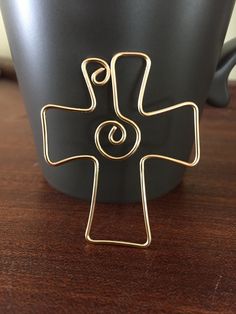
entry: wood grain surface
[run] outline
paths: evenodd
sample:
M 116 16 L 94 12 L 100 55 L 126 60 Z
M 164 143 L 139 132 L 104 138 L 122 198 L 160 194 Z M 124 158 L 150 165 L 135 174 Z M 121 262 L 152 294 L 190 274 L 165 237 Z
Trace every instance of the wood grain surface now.
M 231 88 L 232 98 L 229 107 L 225 109 L 219 109 L 206 106 L 201 123 L 201 145 L 202 151 L 201 162 L 196 168 L 188 170 L 182 184 L 169 194 L 155 201 L 149 202 L 150 218 L 153 237 L 152 245 L 146 250 L 107 246 L 97 246 L 85 243 L 84 234 L 88 213 L 89 204 L 62 194 L 49 187 L 43 178 L 38 165 L 30 128 L 17 84 L 12 81 L 0 80 L 0 313 L 197 313 L 236 313 L 236 87 Z M 140 204 L 117 205 L 99 204 L 97 207 L 94 233 L 105 236 L 113 234 L 115 238 L 135 239 L 144 237 L 142 213 Z

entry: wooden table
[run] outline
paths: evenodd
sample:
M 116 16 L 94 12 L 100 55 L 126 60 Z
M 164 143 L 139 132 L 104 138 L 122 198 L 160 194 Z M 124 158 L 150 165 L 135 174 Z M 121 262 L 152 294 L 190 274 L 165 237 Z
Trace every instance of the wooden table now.
M 204 313 L 236 313 L 236 87 L 231 89 L 232 97 L 230 106 L 224 110 L 206 106 L 201 125 L 202 158 L 199 166 L 188 171 L 181 186 L 158 200 L 149 202 L 153 241 L 151 247 L 145 250 L 107 246 L 96 246 L 84 243 L 84 234 L 89 204 L 64 195 L 52 189 L 43 179 L 37 161 L 29 125 L 17 84 L 6 80 L 0 80 L 0 313 Z M 131 239 L 133 234 L 142 236 L 143 228 L 141 205 L 130 205 L 124 206 L 99 204 L 96 213 L 96 230 L 100 235 L 112 232 L 116 235 L 121 234 L 127 239 Z

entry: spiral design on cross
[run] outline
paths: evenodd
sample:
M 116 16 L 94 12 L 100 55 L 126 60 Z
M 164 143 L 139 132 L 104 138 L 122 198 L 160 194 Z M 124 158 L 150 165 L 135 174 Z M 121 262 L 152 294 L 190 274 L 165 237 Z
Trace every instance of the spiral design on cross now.
M 124 120 L 128 123 L 134 128 L 136 135 L 135 143 L 134 144 L 130 150 L 125 154 L 120 156 L 114 156 L 106 152 L 102 146 L 100 142 L 100 133 L 104 127 L 109 126 L 110 124 L 111 128 L 108 134 L 108 138 L 109 142 L 113 145 L 120 145 L 126 142 L 127 134 L 125 127 L 119 122 L 115 120 L 107 120 L 101 123 L 96 129 L 94 139 L 95 137 L 95 143 L 98 150 L 103 156 L 109 159 L 117 160 L 126 159 L 130 157 L 138 148 L 141 140 L 141 133 L 139 128 L 133 125 L 137 125 L 132 121 L 132 123 L 130 122 L 131 120 L 127 118 L 128 121 Z M 118 140 L 114 138 L 115 133 L 119 130 L 121 134 Z

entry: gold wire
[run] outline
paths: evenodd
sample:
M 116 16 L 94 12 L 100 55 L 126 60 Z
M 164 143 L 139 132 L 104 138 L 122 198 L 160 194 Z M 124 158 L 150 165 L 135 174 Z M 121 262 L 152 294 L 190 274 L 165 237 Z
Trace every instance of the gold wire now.
M 162 109 L 149 112 L 145 112 L 143 108 L 143 100 L 147 81 L 151 66 L 151 60 L 145 53 L 137 52 L 121 52 L 114 55 L 111 61 L 110 67 L 104 59 L 96 58 L 88 58 L 83 61 L 81 65 L 81 69 L 85 80 L 90 97 L 91 102 L 89 108 L 83 108 L 71 107 L 53 104 L 48 104 L 43 107 L 41 111 L 41 118 L 43 142 L 43 152 L 45 161 L 52 166 L 58 166 L 73 160 L 83 159 L 87 159 L 92 161 L 94 165 L 94 170 L 93 185 L 88 220 L 85 233 L 85 239 L 89 242 L 96 244 L 107 244 L 127 246 L 131 247 L 144 248 L 149 246 L 152 238 L 148 212 L 145 178 L 145 162 L 149 159 L 157 158 L 166 160 L 186 166 L 193 167 L 199 162 L 200 156 L 199 116 L 199 111 L 197 105 L 192 102 L 185 102 Z M 55 109 L 79 112 L 92 112 L 96 107 L 96 98 L 92 84 L 99 86 L 105 85 L 111 77 L 112 86 L 114 111 L 119 119 L 133 127 L 136 135 L 136 139 L 134 144 L 130 151 L 121 156 L 112 156 L 103 149 L 100 143 L 100 132 L 105 126 L 113 125 L 108 135 L 109 142 L 113 145 L 120 145 L 125 142 L 127 135 L 126 130 L 122 124 L 115 120 L 107 120 L 101 123 L 97 128 L 94 135 L 95 144 L 99 152 L 106 158 L 114 160 L 121 160 L 126 159 L 135 153 L 139 146 L 141 141 L 141 133 L 140 129 L 136 123 L 122 114 L 119 108 L 118 91 L 116 77 L 116 61 L 122 57 L 137 57 L 142 58 L 145 62 L 145 68 L 138 98 L 138 110 L 140 114 L 147 117 L 164 113 L 184 107 L 190 106 L 193 110 L 194 116 L 194 138 L 195 154 L 193 162 L 188 162 L 178 159 L 172 157 L 155 154 L 149 154 L 142 157 L 140 161 L 140 184 L 142 204 L 146 236 L 146 241 L 142 243 L 124 241 L 96 239 L 91 238 L 90 234 L 93 221 L 96 202 L 99 174 L 99 163 L 96 157 L 92 155 L 77 155 L 54 161 L 49 158 L 49 146 L 47 120 L 46 112 L 50 109 Z M 94 71 L 90 79 L 87 69 L 87 65 L 92 62 L 99 63 L 101 67 Z M 114 135 L 118 128 L 122 134 L 118 140 L 114 139 Z M 105 75 L 102 80 L 98 80 L 98 75 L 105 71 Z

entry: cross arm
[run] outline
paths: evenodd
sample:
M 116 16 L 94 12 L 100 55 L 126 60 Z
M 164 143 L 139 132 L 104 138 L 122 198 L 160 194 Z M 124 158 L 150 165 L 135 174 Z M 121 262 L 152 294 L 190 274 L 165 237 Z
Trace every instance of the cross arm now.
M 143 107 L 141 102 L 138 108 L 140 113 L 144 116 L 151 116 L 161 114 L 181 108 L 186 107 L 191 107 L 193 111 L 194 121 L 194 145 L 195 153 L 193 161 L 190 162 L 175 158 L 168 156 L 161 155 L 157 154 L 153 154 L 145 155 L 140 161 L 140 167 L 142 167 L 147 159 L 154 158 L 164 159 L 173 162 L 184 165 L 185 166 L 193 167 L 194 166 L 199 162 L 200 158 L 200 145 L 199 124 L 199 111 L 198 107 L 195 103 L 191 102 L 184 102 L 169 107 L 149 112 L 144 111 Z

